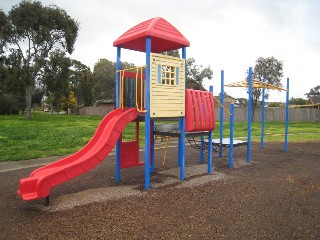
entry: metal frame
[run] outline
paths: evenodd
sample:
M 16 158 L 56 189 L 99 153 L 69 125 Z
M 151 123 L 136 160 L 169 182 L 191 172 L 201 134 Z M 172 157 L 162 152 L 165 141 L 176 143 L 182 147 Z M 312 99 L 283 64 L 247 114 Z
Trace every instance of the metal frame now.
M 248 71 L 248 81 L 242 81 L 228 84 L 224 84 L 224 72 L 225 71 L 221 70 L 221 88 L 220 97 L 221 105 L 223 105 L 224 97 L 224 86 L 231 87 L 243 87 L 248 88 L 248 114 L 247 118 L 248 123 L 247 128 L 247 141 L 240 144 L 234 144 L 233 136 L 234 130 L 234 106 L 232 103 L 230 106 L 230 145 L 223 144 L 223 125 L 224 115 L 223 108 L 224 107 L 220 106 L 220 140 L 219 144 L 215 143 L 212 144 L 219 147 L 219 157 L 222 158 L 222 147 L 229 147 L 229 167 L 232 168 L 233 162 L 233 147 L 247 145 L 246 163 L 251 161 L 251 139 L 252 117 L 252 98 L 253 94 L 252 92 L 253 88 L 262 88 L 262 110 L 261 133 L 261 138 L 260 147 L 264 149 L 264 141 L 265 119 L 265 89 L 270 89 L 282 91 L 286 91 L 286 99 L 285 132 L 284 151 L 287 152 L 288 150 L 288 135 L 289 113 L 289 78 L 287 78 L 287 87 L 286 89 L 269 84 L 264 81 L 266 80 L 260 81 L 253 78 L 252 68 L 250 67 Z

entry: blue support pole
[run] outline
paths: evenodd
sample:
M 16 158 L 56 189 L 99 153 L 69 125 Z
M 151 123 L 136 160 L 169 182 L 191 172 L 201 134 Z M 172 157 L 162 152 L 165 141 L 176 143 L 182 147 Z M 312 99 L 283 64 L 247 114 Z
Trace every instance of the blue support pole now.
M 204 136 L 201 136 L 200 149 L 200 162 L 203 163 L 204 161 L 204 152 L 203 148 L 204 144 Z
M 146 108 L 145 119 L 145 166 L 144 170 L 145 174 L 145 189 L 150 189 L 150 161 L 151 157 L 150 144 L 151 137 L 150 130 L 150 82 L 150 64 L 151 44 L 151 38 L 147 36 L 146 41 L 146 65 L 145 88 L 145 96 L 146 94 L 145 103 Z
M 233 146 L 234 130 L 234 104 L 230 104 L 230 114 L 231 112 L 230 119 L 230 138 L 229 155 L 229 168 L 232 168 L 233 166 Z
M 116 182 L 120 182 L 121 178 L 120 173 L 120 142 L 121 140 L 119 139 L 116 144 Z M 119 96 L 120 96 L 119 92 L 120 86 L 120 73 L 118 72 L 116 72 L 116 108 L 119 108 L 120 106 L 120 101 Z M 119 47 L 117 47 L 117 52 L 116 67 L 116 71 L 120 70 L 121 66 L 121 48 Z
M 154 133 L 153 135 L 154 129 L 154 120 L 151 120 L 151 141 L 152 139 L 151 144 L 151 172 L 154 172 L 155 166 L 154 150 L 155 143 L 154 140 Z
M 287 78 L 287 84 L 286 101 L 286 113 L 285 118 L 286 116 L 285 125 L 285 144 L 284 148 L 285 152 L 288 152 L 288 135 L 289 119 L 289 78 Z
M 261 106 L 262 110 L 261 123 L 261 138 L 260 147 L 263 148 L 264 148 L 264 140 L 265 124 L 265 88 L 263 88 L 262 91 L 262 101 Z M 262 81 L 265 82 L 264 78 Z
M 222 150 L 223 150 L 221 145 L 222 145 L 223 140 L 223 136 L 224 120 L 224 110 L 222 106 L 220 106 L 220 139 L 219 156 L 219 158 L 222 158 Z M 221 70 L 221 84 L 220 101 L 221 105 L 224 105 L 224 70 Z
M 212 164 L 212 154 L 213 156 L 212 151 L 213 153 L 212 148 L 213 132 L 213 130 L 211 130 L 210 132 L 209 130 L 208 146 L 208 174 L 212 174 L 213 169 Z M 210 92 L 213 93 L 213 86 L 210 86 L 209 89 Z
M 183 181 L 185 176 L 185 116 L 180 119 L 179 121 L 179 128 L 181 135 L 180 133 L 179 142 L 179 157 L 180 175 L 180 180 Z M 186 47 L 183 47 L 182 50 L 182 58 L 186 60 Z M 186 80 L 186 75 L 185 77 L 185 82 Z
M 246 162 L 250 162 L 251 154 L 251 131 L 252 113 L 252 69 L 250 66 L 249 70 L 248 89 L 248 109 L 248 117 L 247 121 L 248 123 L 247 127 L 248 127 L 247 146 L 247 151 Z

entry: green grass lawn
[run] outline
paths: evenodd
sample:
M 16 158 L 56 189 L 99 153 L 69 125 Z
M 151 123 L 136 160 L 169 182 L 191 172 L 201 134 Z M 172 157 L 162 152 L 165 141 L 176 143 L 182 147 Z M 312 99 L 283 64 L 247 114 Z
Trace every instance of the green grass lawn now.
M 36 112 L 32 120 L 27 120 L 22 116 L 0 116 L 0 161 L 21 160 L 28 159 L 73 153 L 80 149 L 90 140 L 102 118 L 103 117 L 68 115 L 59 115 Z M 320 127 L 319 123 L 291 123 L 289 127 L 289 142 L 314 141 L 320 141 Z M 284 127 L 284 122 L 265 123 L 265 141 L 283 141 Z M 247 123 L 235 123 L 235 138 L 246 138 L 247 134 Z M 252 128 L 252 141 L 260 141 L 260 134 L 261 130 L 260 123 L 253 123 Z M 134 124 L 130 124 L 125 130 L 123 134 L 125 140 L 130 140 L 134 138 Z M 143 143 L 144 139 L 144 124 L 140 122 L 140 142 Z M 224 138 L 229 136 L 229 124 L 225 122 Z M 217 123 L 214 133 L 214 138 L 219 138 L 219 123 Z
M 320 141 L 320 123 L 307 123 L 297 122 L 295 123 L 289 123 L 289 142 L 315 141 Z M 285 122 L 265 122 L 265 141 L 274 142 L 279 142 L 284 141 L 285 127 Z M 247 122 L 240 122 L 235 124 L 234 129 L 234 138 L 247 138 Z M 252 123 L 252 141 L 260 141 L 261 135 L 261 123 Z M 229 137 L 230 129 L 229 131 L 230 126 L 229 123 L 224 123 L 224 137 Z M 214 133 L 214 138 L 219 138 L 219 122 L 216 122 L 216 130 Z
M 0 161 L 29 159 L 57 155 L 62 155 L 74 152 L 78 150 L 88 142 L 92 136 L 102 118 L 90 116 L 61 115 L 42 113 L 35 113 L 32 120 L 27 120 L 22 116 L 0 116 Z

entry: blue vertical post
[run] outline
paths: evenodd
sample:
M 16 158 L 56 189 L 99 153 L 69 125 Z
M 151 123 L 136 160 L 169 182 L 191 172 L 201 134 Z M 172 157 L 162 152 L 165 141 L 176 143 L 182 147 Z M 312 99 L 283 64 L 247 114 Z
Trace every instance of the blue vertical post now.
M 263 148 L 264 148 L 264 140 L 265 124 L 265 88 L 263 88 L 262 91 L 262 100 L 261 107 L 262 111 L 261 120 L 261 138 L 260 147 Z M 265 82 L 264 78 L 262 81 Z
M 208 174 L 212 174 L 212 167 L 213 169 L 212 164 L 212 144 L 213 134 L 213 130 L 211 130 L 209 131 L 208 146 Z M 209 89 L 210 92 L 213 93 L 213 86 L 210 86 Z M 214 122 L 214 119 L 213 120 Z
M 185 176 L 185 116 L 179 120 L 179 128 L 181 135 L 180 133 L 179 142 L 179 156 L 180 176 L 180 180 L 183 181 Z M 186 62 L 186 47 L 182 47 L 182 57 Z M 186 84 L 186 75 L 185 77 L 185 86 Z
M 286 112 L 285 119 L 286 117 L 285 122 L 285 144 L 284 148 L 285 152 L 288 152 L 288 134 L 289 118 L 289 78 L 287 78 L 287 84 L 286 101 Z
M 146 94 L 145 103 L 146 112 L 145 115 L 145 169 L 144 167 L 145 173 L 145 189 L 150 189 L 150 158 L 151 160 L 150 143 L 151 138 L 150 129 L 150 64 L 151 44 L 151 38 L 147 36 L 146 41 L 146 65 L 145 88 L 145 96 Z
M 204 161 L 204 152 L 203 148 L 204 144 L 204 136 L 201 136 L 200 149 L 200 162 L 203 163 Z
M 233 146 L 234 130 L 234 104 L 230 104 L 230 114 L 231 112 L 230 119 L 230 137 L 229 154 L 229 168 L 232 168 L 233 166 Z
M 154 150 L 155 143 L 154 140 L 154 133 L 153 135 L 154 127 L 154 120 L 151 120 L 151 131 L 150 136 L 151 134 L 151 141 L 152 139 L 151 144 L 151 172 L 154 172 L 155 166 Z
M 220 106 L 220 141 L 219 156 L 221 159 L 222 155 L 222 146 L 223 138 L 224 120 L 224 110 L 222 106 Z M 221 105 L 224 105 L 224 70 L 221 70 L 221 84 L 220 101 Z
M 251 154 L 251 130 L 252 112 L 252 69 L 250 66 L 249 71 L 248 88 L 248 108 L 248 117 L 247 121 L 248 121 L 247 125 L 248 129 L 247 144 L 247 151 L 246 162 L 250 162 Z
M 116 108 L 119 108 L 120 106 L 120 100 L 119 96 L 120 96 L 119 92 L 120 86 L 120 74 L 118 71 L 120 70 L 121 66 L 121 48 L 119 47 L 117 47 L 117 51 L 116 68 L 116 104 Z M 120 142 L 121 140 L 119 139 L 116 144 L 116 182 L 120 182 Z

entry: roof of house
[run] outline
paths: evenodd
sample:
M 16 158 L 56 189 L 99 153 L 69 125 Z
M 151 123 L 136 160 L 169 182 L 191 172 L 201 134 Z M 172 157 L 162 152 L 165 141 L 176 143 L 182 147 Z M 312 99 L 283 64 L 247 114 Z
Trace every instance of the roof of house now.
M 225 92 L 224 95 L 224 99 L 229 98 L 233 99 L 234 101 L 235 98 L 229 95 Z M 220 100 L 220 95 L 218 95 L 214 97 L 217 99 Z
M 133 27 L 127 31 L 118 38 L 113 42 L 113 46 L 121 47 L 122 48 L 144 52 L 146 51 L 146 38 L 151 36 L 151 52 L 158 53 L 178 49 L 182 47 L 186 47 L 190 46 L 190 42 L 172 25 L 164 19 L 160 17 L 156 17 L 143 22 Z
M 313 104 L 319 104 L 320 102 L 320 96 L 313 96 L 309 98 L 310 102 Z

